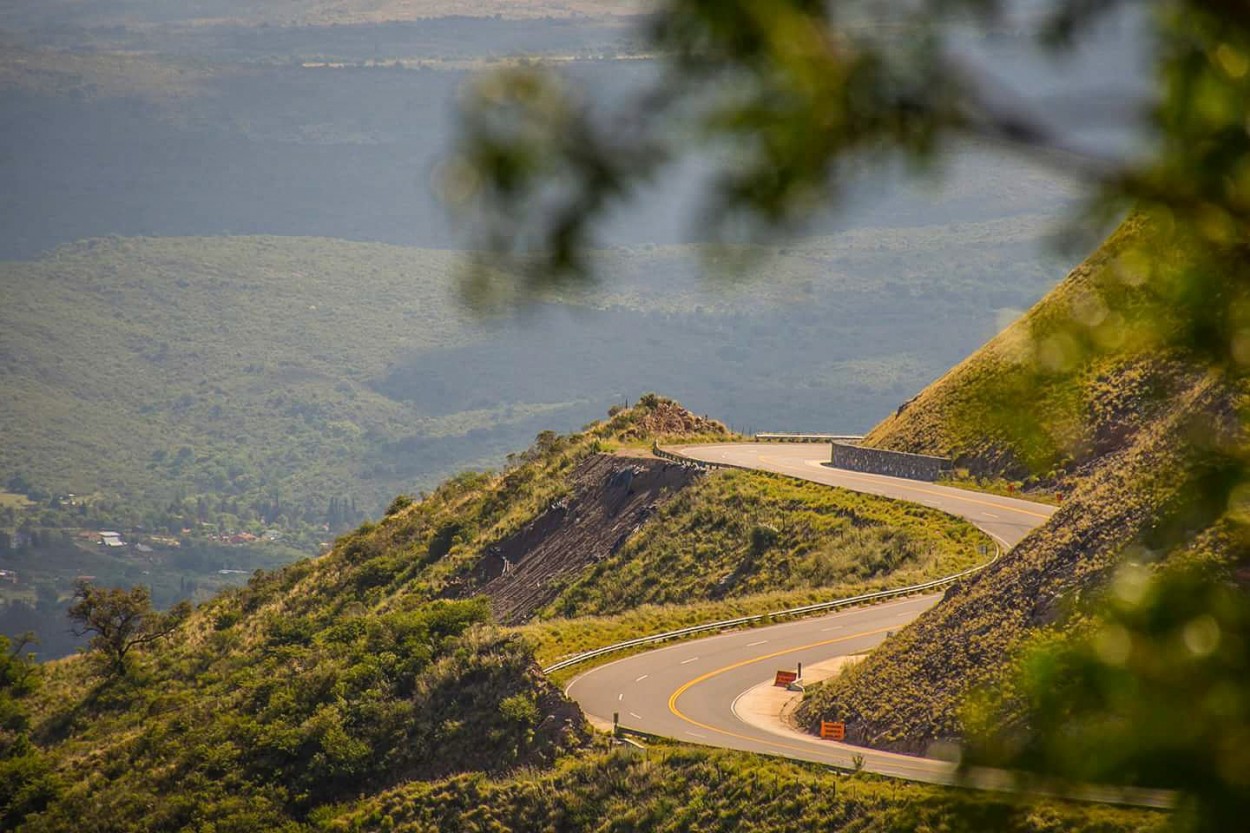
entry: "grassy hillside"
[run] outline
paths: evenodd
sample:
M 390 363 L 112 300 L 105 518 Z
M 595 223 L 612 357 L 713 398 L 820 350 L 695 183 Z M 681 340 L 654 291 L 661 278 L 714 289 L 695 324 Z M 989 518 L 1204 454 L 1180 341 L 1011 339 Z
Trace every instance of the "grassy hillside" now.
M 678 831 L 788 831 L 810 829 L 856 833 L 887 830 L 896 833 L 923 833 L 938 830 L 954 833 L 1046 833 L 1077 830 L 1110 833 L 1164 830 L 1167 822 L 1162 814 L 1056 803 L 1025 804 L 902 783 L 844 777 L 823 768 L 763 757 L 688 747 L 657 746 L 644 753 L 624 750 L 573 755 L 552 768 L 507 779 L 490 780 L 466 776 L 433 783 L 413 784 L 318 815 L 319 829 L 341 833 L 372 830 L 390 830 L 414 833 L 429 831 Z
M 22 831 L 387 830 L 679 829 L 774 830 L 814 818 L 831 830 L 1001 829 L 1028 832 L 1078 828 L 1112 831 L 1158 829 L 1159 816 L 1048 804 L 1026 808 L 1012 801 L 967 801 L 957 793 L 840 777 L 817 768 L 712 751 L 658 748 L 644 756 L 606 752 L 588 734 L 575 707 L 538 672 L 529 640 L 491 624 L 489 597 L 457 598 L 500 542 L 520 533 L 551 540 L 578 523 L 540 523 L 562 501 L 575 516 L 591 495 L 578 485 L 587 464 L 685 466 L 605 454 L 611 448 L 659 439 L 725 437 L 725 429 L 656 396 L 574 436 L 545 435 L 503 474 L 461 475 L 419 502 L 396 500 L 385 518 L 341 539 L 331 554 L 261 575 L 199 607 L 168 641 L 146 649 L 123 678 L 100 678 L 90 656 L 58 661 L 39 670 L 40 686 L 15 686 L 12 668 L 0 669 L 0 703 L 6 708 L 0 763 L 0 824 Z M 825 523 L 836 542 L 842 515 L 839 506 L 762 476 L 758 483 L 713 474 L 663 487 L 653 498 L 659 512 L 640 529 L 633 557 L 653 564 L 661 532 L 698 505 L 700 519 L 729 510 L 760 518 L 783 504 L 816 528 Z M 902 512 L 903 534 L 940 548 L 965 542 L 968 529 L 954 520 L 944 529 L 933 512 Z M 884 501 L 848 502 L 846 512 L 871 524 L 889 515 Z M 840 553 L 835 544 L 822 551 L 837 564 L 864 555 L 853 543 Z M 793 556 L 772 547 L 753 556 L 760 567 Z M 708 589 L 695 584 L 683 598 L 699 599 Z
M 777 278 L 755 291 L 719 291 L 701 284 L 687 248 L 616 250 L 600 257 L 609 289 L 546 299 L 525 316 L 482 320 L 466 315 L 456 298 L 451 252 L 315 239 L 243 238 L 100 240 L 70 246 L 36 262 L 0 264 L 5 303 L 0 310 L 0 378 L 11 393 L 0 407 L 0 479 L 40 492 L 118 497 L 137 515 L 190 499 L 195 522 L 226 514 L 275 522 L 325 522 L 330 498 L 356 499 L 362 512 L 374 512 L 395 493 L 432 486 L 452 471 L 497 459 L 548 426 L 570 430 L 630 391 L 669 385 L 702 410 L 730 413 L 738 424 L 765 419 L 766 407 L 784 389 L 795 406 L 794 424 L 857 423 L 936 369 L 936 359 L 912 352 L 897 336 L 900 321 L 915 335 L 939 326 L 929 315 L 935 306 L 968 315 L 970 298 L 995 306 L 1016 303 L 1043 289 L 1041 270 L 1022 289 L 994 289 L 998 275 L 988 265 L 911 281 L 906 296 L 867 278 L 883 267 L 914 273 L 980 251 L 990 264 L 1018 263 L 1040 234 L 1040 218 L 898 232 L 871 243 L 861 234 L 814 239 L 789 248 L 761 250 Z M 898 319 L 871 325 L 864 311 L 890 299 Z M 778 360 L 795 358 L 793 374 L 777 373 Z M 209 507 L 195 506 L 197 496 L 212 497 Z M 828 413 L 834 390 L 841 412 Z
M 1180 359 L 1141 351 L 1130 338 L 1095 362 L 1064 359 L 1065 351 L 1075 357 L 1078 338 L 1100 339 L 1109 320 L 1127 332 L 1143 267 L 1133 243 L 1152 231 L 1135 217 L 1023 319 L 978 351 L 871 432 L 867 441 L 880 447 L 950 455 L 971 468 L 990 474 L 1018 474 L 1023 461 L 1047 461 L 1051 467 L 1041 480 L 1061 483 L 1066 498 L 1055 516 L 996 564 L 948 594 L 944 602 L 887 643 L 862 664 L 811 694 L 800 709 L 800 719 L 809 726 L 832 714 L 848 721 L 848 737 L 862 743 L 922 753 L 933 741 L 956 740 L 964 733 L 967 700 L 981 687 L 994 687 L 1010 703 L 1009 671 L 1022 646 L 1046 632 L 1067 633 L 1081 624 L 1080 603 L 1095 598 L 1116 562 L 1128 552 L 1147 562 L 1159 558 L 1153 543 L 1179 531 L 1198 551 L 1219 555 L 1218 536 L 1202 535 L 1218 508 L 1197 505 L 1202 478 L 1220 475 L 1206 467 L 1196 424 L 1209 436 L 1232 411 L 1233 393 L 1205 374 L 1188 371 Z M 1029 393 L 1030 409 L 1003 407 Z M 1007 420 L 990 420 L 990 409 L 1009 415 Z
M 568 617 L 621 614 L 643 605 L 670 605 L 705 599 L 733 599 L 775 590 L 803 590 L 859 587 L 887 577 L 901 584 L 915 583 L 970 567 L 983 557 L 977 549 L 991 543 L 972 526 L 935 511 L 776 476 L 740 471 L 716 472 L 663 507 L 614 554 L 598 562 L 545 609 L 544 614 Z

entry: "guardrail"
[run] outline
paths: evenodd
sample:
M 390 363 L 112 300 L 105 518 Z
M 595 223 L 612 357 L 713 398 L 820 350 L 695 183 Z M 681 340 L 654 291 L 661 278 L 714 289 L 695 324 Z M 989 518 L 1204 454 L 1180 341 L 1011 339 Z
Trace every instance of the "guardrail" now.
M 914 585 L 782 610 L 708 623 L 632 639 L 573 655 L 542 669 L 544 673 L 551 673 L 618 651 L 705 632 L 728 629 L 768 619 L 795 617 L 832 610 L 841 607 L 934 590 L 952 584 L 993 564 L 1002 554 L 1002 547 L 996 544 L 995 556 L 985 563 L 949 576 Z M 695 460 L 669 451 L 653 444 L 652 453 L 661 458 L 705 468 L 731 468 L 758 471 L 750 467 L 730 463 Z
M 709 469 L 714 468 L 733 468 L 745 470 L 756 470 L 746 466 L 729 463 L 698 460 L 674 453 L 662 448 L 653 442 L 651 453 L 657 457 L 697 468 Z
M 633 639 L 576 654 L 542 669 L 544 673 L 551 673 L 618 651 L 710 631 L 728 629 L 768 619 L 795 617 L 832 610 L 841 607 L 934 590 L 952 584 L 993 564 L 1002 554 L 1002 548 L 996 545 L 996 555 L 989 561 L 953 575 L 910 586 L 792 608 L 704 624 Z
M 852 435 L 809 433 L 790 433 L 778 432 L 776 433 L 758 433 L 754 435 L 755 442 L 788 442 L 821 443 L 831 442 L 858 443 L 864 439 L 864 435 Z

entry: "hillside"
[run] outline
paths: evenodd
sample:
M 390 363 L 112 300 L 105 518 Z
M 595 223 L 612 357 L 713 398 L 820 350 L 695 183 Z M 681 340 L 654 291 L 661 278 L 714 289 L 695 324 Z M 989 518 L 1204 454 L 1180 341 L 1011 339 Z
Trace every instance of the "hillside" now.
M 739 426 L 762 425 L 779 391 L 789 391 L 793 424 L 865 424 L 903 390 L 938 370 L 939 355 L 914 353 L 897 333 L 899 324 L 938 343 L 935 307 L 963 317 L 965 330 L 984 328 L 998 307 L 1026 302 L 1044 289 L 1044 271 L 1027 263 L 1044 223 L 1037 217 L 869 235 L 857 232 L 754 253 L 767 258 L 778 280 L 756 293 L 702 283 L 688 247 L 642 247 L 601 253 L 608 289 L 549 297 L 518 316 L 476 318 L 461 308 L 455 289 L 456 260 L 452 252 L 330 240 L 264 237 L 97 240 L 65 247 L 38 261 L 0 264 L 0 380 L 11 394 L 0 405 L 0 486 L 27 493 L 97 495 L 123 505 L 125 519 L 143 515 L 149 527 L 170 526 L 178 514 L 193 514 L 195 522 L 340 525 L 328 512 L 331 498 L 356 503 L 361 513 L 374 514 L 396 493 L 431 487 L 456 470 L 495 462 L 545 428 L 573 429 L 630 391 L 663 385 L 705 412 L 725 413 Z M 918 274 L 905 296 L 871 278 L 883 268 Z M 999 287 L 995 265 L 1023 268 L 1031 277 L 1019 287 Z M 865 312 L 891 297 L 895 318 L 876 324 Z M 973 249 L 990 265 L 956 266 Z
M 530 558 L 549 567 L 559 541 L 583 547 L 588 522 L 608 530 L 592 547 L 610 543 L 612 506 L 635 516 L 619 473 L 628 470 L 654 512 L 616 554 L 651 563 L 664 556 L 663 538 L 691 523 L 729 528 L 738 516 L 756 521 L 785 507 L 796 515 L 796 528 L 745 557 L 737 550 L 725 554 L 722 569 L 740 558 L 775 587 L 775 566 L 794 558 L 818 531 L 821 556 L 834 565 L 859 562 L 864 548 L 845 522 L 856 518 L 864 529 L 897 521 L 888 502 L 848 496 L 846 503 L 782 490 L 773 477 L 735 472 L 703 475 L 683 465 L 646 458 L 647 442 L 724 438 L 725 427 L 649 395 L 579 435 L 546 434 L 502 474 L 461 475 L 418 502 L 396 499 L 384 519 L 342 538 L 330 554 L 260 575 L 198 607 L 169 640 L 142 651 L 124 678 L 100 678 L 90 655 L 53 663 L 35 671 L 36 686 L 13 686 L 23 676 L 0 667 L 0 700 L 7 710 L 0 761 L 0 825 L 22 831 L 159 831 L 532 830 L 672 829 L 781 830 L 815 814 L 834 830 L 976 829 L 977 824 L 1026 833 L 1091 826 L 1111 832 L 1159 829 L 1158 815 L 1046 803 L 1034 808 L 991 798 L 970 803 L 957 792 L 880 784 L 781 761 L 660 745 L 640 755 L 606 751 L 587 731 L 575 706 L 538 672 L 530 641 L 491 622 L 491 596 L 454 599 L 518 535 L 530 545 L 517 554 L 519 571 Z M 894 529 L 906 553 L 966 547 L 968 525 L 912 508 L 911 523 Z M 672 587 L 673 600 L 706 601 L 706 586 Z M 579 587 L 603 591 L 612 585 L 581 564 Z M 851 572 L 892 582 L 899 577 L 872 561 Z M 648 469 L 670 476 L 649 482 Z M 605 812 L 620 826 L 603 828 Z
M 1097 340 L 1132 317 L 1143 266 L 1136 244 L 1158 233 L 1143 220 L 1133 217 L 1097 252 L 1025 316 L 871 431 L 866 442 L 879 447 L 953 456 L 963 466 L 990 476 L 1020 477 L 1027 462 L 1049 466 L 1033 482 L 1057 484 L 1064 493 L 1063 505 L 1051 520 L 987 570 L 949 592 L 942 603 L 849 672 L 812 694 L 800 708 L 800 720 L 810 726 L 829 714 L 848 721 L 848 734 L 855 742 L 920 753 L 934 742 L 961 739 L 969 698 L 984 687 L 997 690 L 1010 702 L 1009 672 L 1021 648 L 1044 633 L 1066 634 L 1082 625 L 1081 602 L 1093 599 L 1125 552 L 1153 561 L 1166 554 L 1151 551 L 1170 533 L 1180 531 L 1196 552 L 1219 552 L 1217 536 L 1205 533 L 1221 508 L 1201 505 L 1200 478 L 1220 476 L 1205 464 L 1202 443 L 1231 428 L 1235 395 L 1207 374 L 1190 370 L 1181 359 L 1142 351 L 1131 337 L 1093 361 L 1077 358 L 1079 339 Z M 1029 400 L 1029 409 L 1002 405 Z M 991 408 L 1007 418 L 990 419 Z

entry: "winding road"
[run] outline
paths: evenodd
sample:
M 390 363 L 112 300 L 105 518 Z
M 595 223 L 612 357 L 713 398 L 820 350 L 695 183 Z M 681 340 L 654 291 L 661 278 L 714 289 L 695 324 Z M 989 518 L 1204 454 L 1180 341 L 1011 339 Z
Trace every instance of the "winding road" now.
M 932 783 L 952 783 L 956 775 L 950 762 L 885 752 L 823 740 L 762 721 L 746 722 L 739 713 L 745 694 L 771 680 L 778 669 L 793 669 L 798 661 L 807 666 L 871 650 L 891 632 L 906 625 L 941 600 L 941 593 L 841 611 L 830 615 L 695 640 L 637 654 L 592 669 L 575 678 L 565 690 L 589 716 L 610 723 L 617 713 L 623 727 L 684 741 L 849 767 L 860 755 L 866 771 Z M 915 481 L 829 468 L 829 444 L 768 444 L 748 443 L 674 448 L 691 459 L 779 473 L 831 486 L 922 504 L 967 519 L 1009 549 L 1051 516 L 1055 508 L 1037 503 Z

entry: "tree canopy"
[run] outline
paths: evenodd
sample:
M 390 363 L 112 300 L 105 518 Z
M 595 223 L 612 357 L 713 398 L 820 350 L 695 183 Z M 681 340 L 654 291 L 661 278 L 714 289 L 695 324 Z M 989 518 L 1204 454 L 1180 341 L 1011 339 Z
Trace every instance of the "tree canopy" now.
M 153 610 L 149 588 L 139 585 L 129 589 L 97 587 L 88 582 L 79 582 L 75 589 L 74 602 L 67 611 L 77 636 L 90 635 L 89 646 L 96 652 L 106 673 L 111 676 L 123 676 L 129 670 L 132 650 L 164 639 L 174 632 L 191 611 L 190 602 L 182 601 L 164 613 Z

